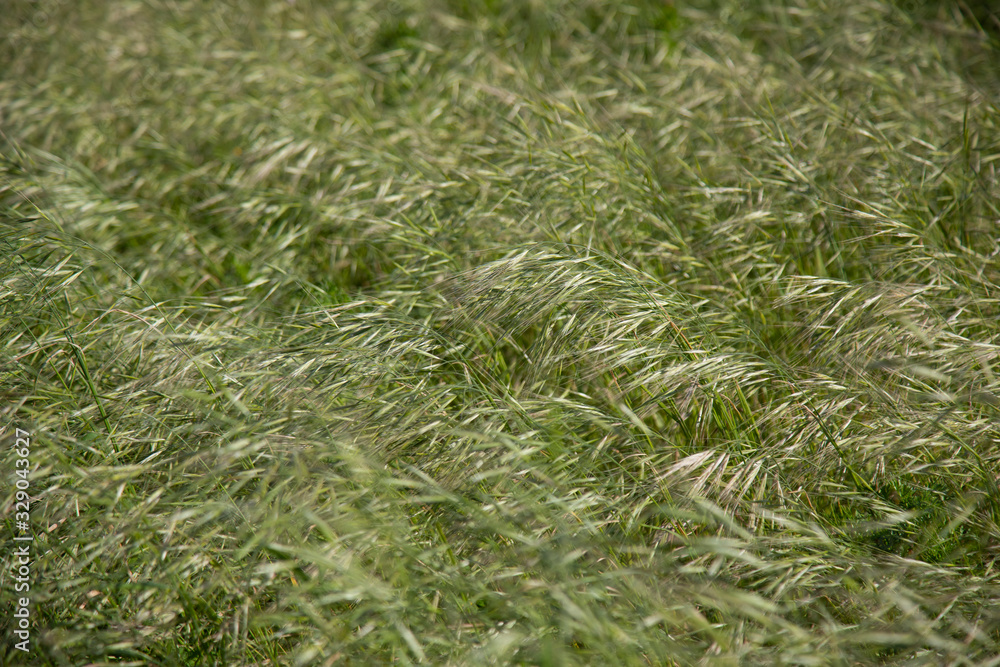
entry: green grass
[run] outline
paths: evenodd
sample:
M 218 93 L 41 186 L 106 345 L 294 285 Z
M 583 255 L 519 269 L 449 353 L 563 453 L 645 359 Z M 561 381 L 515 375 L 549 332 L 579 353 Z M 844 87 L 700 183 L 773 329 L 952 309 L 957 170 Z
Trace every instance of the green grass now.
M 782 664 L 993 665 L 1000 650 L 1000 179 L 1000 27 L 985 4 L 893 2 L 662 2 L 399 0 L 200 2 L 190 0 L 9 0 L 0 19 L 0 373 L 4 531 L 14 536 L 15 427 L 32 432 L 32 656 L 14 650 L 12 610 L 2 612 L 0 663 L 50 665 L 689 665 Z M 10 569 L 0 576 L 3 610 L 15 608 Z

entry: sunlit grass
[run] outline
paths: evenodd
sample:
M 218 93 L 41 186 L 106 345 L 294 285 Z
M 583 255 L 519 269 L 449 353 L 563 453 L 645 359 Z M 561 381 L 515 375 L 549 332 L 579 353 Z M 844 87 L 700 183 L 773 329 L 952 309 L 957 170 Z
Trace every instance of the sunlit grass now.
M 870 2 L 662 3 L 399 1 L 206 3 L 13 1 L 0 19 L 0 257 L 4 434 L 32 431 L 33 638 L 37 664 L 283 665 L 288 664 L 991 664 L 1000 650 L 1000 440 L 997 365 L 1000 304 L 998 50 L 990 10 L 967 5 Z M 12 486 L 5 487 L 6 529 L 13 535 Z M 5 629 L 4 661 L 20 660 Z M 4 448 L 4 475 L 14 474 L 14 452 Z M 0 597 L 14 603 L 8 573 Z

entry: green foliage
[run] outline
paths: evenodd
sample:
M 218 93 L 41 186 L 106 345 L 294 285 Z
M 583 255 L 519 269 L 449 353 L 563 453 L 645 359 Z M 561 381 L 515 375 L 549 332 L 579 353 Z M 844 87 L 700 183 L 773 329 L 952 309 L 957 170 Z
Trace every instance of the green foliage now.
M 48 665 L 625 664 L 989 664 L 1000 651 L 1000 480 L 998 346 L 1000 104 L 996 43 L 974 5 L 867 2 L 470 2 L 451 0 L 13 2 L 0 18 L 0 369 L 5 444 L 17 427 L 31 431 L 35 662 Z M 1 471 L 15 471 L 13 449 L 3 448 Z M 0 662 L 22 658 L 4 644 Z

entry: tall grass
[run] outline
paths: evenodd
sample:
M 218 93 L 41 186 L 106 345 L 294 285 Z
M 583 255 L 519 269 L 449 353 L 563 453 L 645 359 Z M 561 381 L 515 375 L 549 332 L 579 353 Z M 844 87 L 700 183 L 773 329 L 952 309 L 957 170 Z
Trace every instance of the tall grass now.
M 1000 648 L 1000 386 L 998 382 L 1000 83 L 996 34 L 982 11 L 960 4 L 785 2 L 555 3 L 440 0 L 248 2 L 11 0 L 0 19 L 0 227 L 3 429 L 32 431 L 33 654 L 15 651 L 7 612 L 0 661 L 50 665 L 619 664 L 995 664 Z M 14 535 L 12 485 L 4 493 L 5 528 Z M 12 574 L 5 573 L 0 598 L 13 609 Z M 15 453 L 5 446 L 0 461 L 12 480 Z

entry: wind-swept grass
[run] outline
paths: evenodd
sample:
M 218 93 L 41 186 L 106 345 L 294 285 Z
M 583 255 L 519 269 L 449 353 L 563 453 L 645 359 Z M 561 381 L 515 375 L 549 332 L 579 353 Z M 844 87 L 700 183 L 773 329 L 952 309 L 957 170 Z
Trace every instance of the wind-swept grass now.
M 0 336 L 4 438 L 19 428 L 32 432 L 32 656 L 14 650 L 9 612 L 3 618 L 2 661 L 52 665 L 617 664 L 993 664 L 1000 649 L 1000 381 L 1000 210 L 997 34 L 988 9 L 955 3 L 732 2 L 476 3 L 453 0 L 225 3 L 12 1 L 0 19 Z M 13 486 L 5 486 L 5 529 L 14 535 Z M 8 570 L 0 597 L 13 610 L 15 594 Z M 3 448 L 3 474 L 13 480 L 15 451 Z

